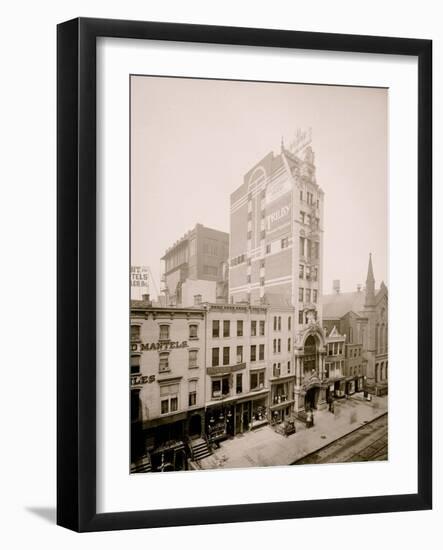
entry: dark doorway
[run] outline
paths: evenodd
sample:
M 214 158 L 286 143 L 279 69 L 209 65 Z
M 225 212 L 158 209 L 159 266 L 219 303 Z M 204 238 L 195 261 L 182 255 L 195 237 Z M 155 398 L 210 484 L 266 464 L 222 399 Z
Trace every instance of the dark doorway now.
M 196 414 L 191 417 L 189 425 L 189 435 L 191 439 L 199 438 L 201 435 L 201 416 L 198 414 Z
M 318 400 L 319 388 L 317 387 L 312 387 L 306 392 L 305 399 L 305 410 L 309 410 L 316 409 Z

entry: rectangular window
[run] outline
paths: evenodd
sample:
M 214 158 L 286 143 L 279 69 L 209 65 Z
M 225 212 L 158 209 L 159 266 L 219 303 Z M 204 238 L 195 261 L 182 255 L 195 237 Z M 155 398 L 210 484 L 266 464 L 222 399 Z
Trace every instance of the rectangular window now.
M 189 326 L 189 339 L 198 339 L 198 325 L 193 324 Z
M 219 379 L 217 380 L 213 380 L 212 383 L 212 398 L 221 397 L 221 380 Z
M 273 353 L 275 354 L 277 350 L 277 342 L 275 338 L 273 341 Z
M 220 321 L 216 320 L 213 320 L 212 325 L 212 337 L 215 338 L 220 336 Z
M 304 257 L 305 255 L 305 240 L 307 240 L 303 237 L 299 237 L 299 252 L 300 256 Z
M 265 239 L 265 234 L 266 236 L 265 230 L 262 230 L 260 234 L 260 238 L 263 239 Z
M 281 373 L 280 372 L 280 364 L 274 363 L 273 366 L 273 376 L 275 377 L 279 377 Z
M 292 319 L 290 315 L 288 318 L 288 331 L 292 330 L 291 329 L 291 321 L 292 323 L 291 319 Z
M 260 372 L 255 372 L 251 373 L 250 378 L 250 387 L 251 391 L 254 390 L 260 389 L 264 387 L 264 375 L 265 375 L 264 371 L 258 371 Z
M 272 245 L 268 244 L 266 246 L 266 254 L 270 254 L 271 252 L 271 246 Z
M 248 231 L 247 234 L 247 238 L 248 240 L 252 239 L 252 231 Z
M 250 348 L 250 360 L 251 362 L 255 362 L 256 360 L 256 345 L 251 345 Z
M 259 331 L 260 336 L 264 336 L 265 334 L 265 321 L 263 320 L 261 320 L 259 326 L 260 327 L 259 329 L 260 333 Z
M 236 352 L 237 358 L 237 364 L 243 363 L 243 346 L 237 346 Z
M 281 353 L 281 340 L 279 337 L 278 342 L 278 353 Z
M 188 363 L 189 368 L 196 368 L 197 366 L 197 357 L 198 351 L 196 350 L 190 350 L 189 353 L 189 365 Z
M 228 320 L 224 320 L 223 323 L 223 336 L 225 337 L 229 337 L 230 335 L 230 321 Z
M 138 355 L 131 355 L 130 369 L 130 373 L 132 374 L 136 374 L 140 373 L 140 356 Z
M 304 324 L 303 316 L 303 312 L 301 309 L 298 313 L 298 323 L 302 325 L 303 324 Z
M 291 363 L 289 360 L 287 363 L 287 373 L 290 374 L 291 370 Z
M 303 264 L 299 264 L 299 277 L 300 279 L 304 279 L 304 266 Z
M 162 341 L 169 340 L 169 325 L 160 325 L 160 329 L 159 340 Z
M 251 336 L 256 336 L 257 334 L 257 321 L 251 321 Z
M 243 389 L 242 388 L 242 380 L 243 378 L 242 373 L 238 373 L 236 376 L 236 392 L 237 394 L 242 393 Z
M 303 192 L 304 191 L 300 190 L 300 201 L 304 200 L 303 199 Z
M 298 298 L 299 302 L 303 302 L 304 296 L 304 290 L 303 288 L 299 288 L 299 293 L 297 294 L 299 294 Z
M 243 336 L 243 322 L 242 320 L 238 320 L 237 323 L 237 335 L 238 337 Z
M 273 321 L 273 328 L 275 332 L 277 329 L 277 318 L 278 317 L 274 316 Z
M 249 285 L 251 282 L 251 275 L 247 275 L 246 280 Z
M 136 341 L 140 339 L 140 332 L 141 328 L 140 325 L 131 325 L 130 329 L 131 333 L 130 331 L 131 340 Z
M 318 291 L 314 289 L 313 292 L 313 302 L 316 303 L 317 303 L 318 295 Z
M 281 239 L 281 249 L 284 249 L 288 247 L 289 245 L 289 240 L 286 236 L 285 238 Z
M 164 385 L 160 386 L 161 413 L 162 414 L 166 414 L 170 412 L 174 412 L 178 410 L 178 394 L 179 384 L 171 384 L 169 385 Z
M 219 348 L 212 348 L 212 366 L 219 366 Z
M 278 319 L 278 331 L 281 331 L 281 316 L 279 316 Z
M 259 360 L 262 361 L 264 360 L 265 345 L 264 344 L 260 344 L 259 347 Z
M 223 350 L 223 365 L 229 365 L 230 363 L 230 347 L 224 347 Z
M 264 277 L 260 277 L 260 286 L 264 287 L 265 283 L 265 279 Z
M 287 343 L 287 350 L 290 351 L 291 351 L 291 338 L 288 338 Z
M 300 211 L 300 221 L 303 225 L 305 222 L 305 213 L 304 211 Z
M 306 302 L 309 303 L 311 302 L 311 291 L 310 289 L 306 289 Z
M 197 394 L 197 382 L 198 381 L 194 380 L 193 381 L 189 381 L 188 405 L 189 407 L 194 406 L 196 405 L 197 399 L 196 400 Z
M 169 353 L 160 353 L 159 356 L 159 371 L 160 373 L 169 371 Z

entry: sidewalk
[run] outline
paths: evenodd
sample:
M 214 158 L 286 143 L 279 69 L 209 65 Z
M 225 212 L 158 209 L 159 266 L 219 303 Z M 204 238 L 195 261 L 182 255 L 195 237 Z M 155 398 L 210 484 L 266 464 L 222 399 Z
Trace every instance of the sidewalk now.
M 297 432 L 287 437 L 278 434 L 268 425 L 253 431 L 239 435 L 234 438 L 221 443 L 221 447 L 210 456 L 197 463 L 201 469 L 228 468 L 241 468 L 265 466 L 288 465 L 319 449 L 365 424 L 381 416 L 387 412 L 387 397 L 373 397 L 371 402 L 365 401 L 361 393 L 348 399 L 343 399 L 335 401 L 335 413 L 333 414 L 327 410 L 314 412 L 315 426 L 309 430 L 301 423 L 297 422 Z

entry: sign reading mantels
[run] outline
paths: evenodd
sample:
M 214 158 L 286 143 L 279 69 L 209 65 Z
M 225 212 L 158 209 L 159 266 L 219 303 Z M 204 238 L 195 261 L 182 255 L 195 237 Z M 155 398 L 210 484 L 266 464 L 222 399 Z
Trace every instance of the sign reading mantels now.
M 169 351 L 175 349 L 188 348 L 188 342 L 186 341 L 178 342 L 180 341 L 174 341 L 166 340 L 164 341 L 153 342 L 143 343 L 139 342 L 135 343 L 135 342 L 131 343 L 131 352 L 156 351 Z

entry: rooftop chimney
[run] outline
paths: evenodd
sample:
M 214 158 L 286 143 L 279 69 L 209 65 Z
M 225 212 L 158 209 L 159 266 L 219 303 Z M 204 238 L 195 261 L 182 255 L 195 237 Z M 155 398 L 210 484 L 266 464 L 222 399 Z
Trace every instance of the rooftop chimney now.
M 338 294 L 340 293 L 340 280 L 333 280 L 333 291 Z

